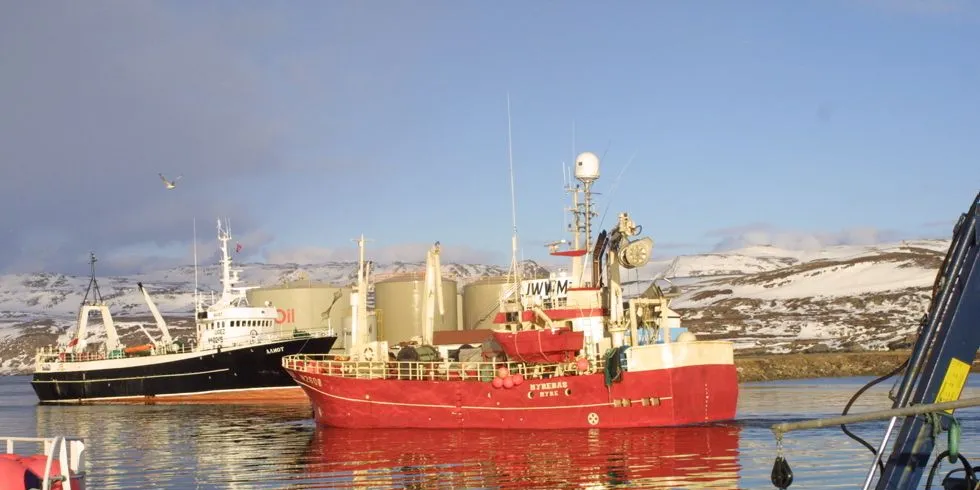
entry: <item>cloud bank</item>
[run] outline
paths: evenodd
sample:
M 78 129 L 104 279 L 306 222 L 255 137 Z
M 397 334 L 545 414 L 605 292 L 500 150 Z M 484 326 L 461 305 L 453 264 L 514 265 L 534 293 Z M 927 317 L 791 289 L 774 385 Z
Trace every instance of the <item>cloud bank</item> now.
M 300 247 L 265 251 L 263 257 L 265 262 L 276 264 L 316 264 L 330 262 L 353 261 L 358 259 L 358 250 L 354 246 L 340 249 L 317 247 Z M 377 247 L 368 242 L 365 246 L 366 259 L 381 263 L 402 262 L 423 262 L 432 243 L 411 243 L 390 245 Z M 499 253 L 477 249 L 464 245 L 442 244 L 440 254 L 442 263 L 485 264 L 499 263 L 502 258 Z
M 832 231 L 811 231 L 784 229 L 764 223 L 755 223 L 746 225 L 709 231 L 706 236 L 717 240 L 712 249 L 717 252 L 737 249 L 752 246 L 770 246 L 792 250 L 816 250 L 830 246 L 847 245 L 870 245 L 898 241 L 907 237 L 905 233 L 893 230 L 886 230 L 873 227 L 858 227 Z

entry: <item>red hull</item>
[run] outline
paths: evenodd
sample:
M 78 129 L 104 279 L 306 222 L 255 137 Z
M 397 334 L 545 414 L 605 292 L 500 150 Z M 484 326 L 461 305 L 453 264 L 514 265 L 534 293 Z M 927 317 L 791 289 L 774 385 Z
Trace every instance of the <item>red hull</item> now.
M 303 467 L 310 477 L 332 482 L 334 488 L 600 488 L 610 486 L 625 488 L 739 488 L 739 425 L 709 425 L 687 427 L 638 429 L 531 431 L 506 431 L 482 429 L 452 431 L 416 429 L 366 430 L 317 428 L 309 444 Z
M 549 329 L 542 330 L 528 330 L 516 332 L 504 332 L 494 331 L 493 335 L 510 360 L 531 363 L 550 363 L 567 361 L 575 357 L 576 352 L 583 348 L 584 342 L 584 333 L 580 331 L 573 331 L 569 329 L 560 329 L 553 332 Z
M 316 422 L 325 426 L 355 428 L 515 428 L 538 429 L 581 428 L 616 428 L 674 426 L 735 419 L 738 391 L 736 368 L 731 364 L 705 364 L 625 373 L 620 380 L 607 387 L 602 373 L 527 380 L 512 388 L 496 388 L 486 381 L 361 379 L 286 369 L 303 388 L 312 402 Z

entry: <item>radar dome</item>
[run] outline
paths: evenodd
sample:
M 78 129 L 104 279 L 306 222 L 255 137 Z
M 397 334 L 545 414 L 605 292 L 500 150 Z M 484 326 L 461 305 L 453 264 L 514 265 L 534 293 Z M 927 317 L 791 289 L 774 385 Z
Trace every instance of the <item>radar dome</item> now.
M 592 181 L 598 179 L 600 174 L 599 169 L 599 164 L 600 160 L 598 156 L 591 152 L 583 152 L 577 156 L 574 172 L 575 178 L 581 181 Z

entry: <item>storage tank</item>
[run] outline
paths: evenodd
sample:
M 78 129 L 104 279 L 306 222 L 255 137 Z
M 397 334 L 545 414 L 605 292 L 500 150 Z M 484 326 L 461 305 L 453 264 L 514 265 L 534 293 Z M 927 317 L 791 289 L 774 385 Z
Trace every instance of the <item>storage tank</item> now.
M 422 329 L 423 313 L 424 273 L 410 273 L 390 277 L 375 284 L 375 309 L 377 316 L 378 340 L 386 340 L 392 345 L 409 340 L 413 337 L 421 335 Z M 457 284 L 455 280 L 442 278 L 444 313 L 441 317 L 436 310 L 434 318 L 433 331 L 458 330 L 457 301 Z
M 351 288 L 347 287 L 340 287 L 324 283 L 316 283 L 308 281 L 294 281 L 286 284 L 263 287 L 247 290 L 246 297 L 251 305 L 261 305 L 268 301 L 277 309 L 278 316 L 275 324 L 285 331 L 326 329 L 332 326 L 340 341 L 344 318 L 351 316 L 350 303 Z
M 478 279 L 465 285 L 463 289 L 463 330 L 482 329 L 490 329 L 495 328 L 493 320 L 499 308 L 500 297 L 510 279 L 507 275 L 502 276 L 491 276 Z
M 332 353 L 338 353 L 334 351 L 346 351 L 347 347 L 352 344 L 352 311 L 348 308 L 343 319 L 343 335 L 340 334 L 340 329 L 336 326 L 338 338 L 330 352 Z M 378 340 L 376 336 L 377 332 L 377 317 L 374 311 L 367 311 L 367 327 L 366 340 L 370 342 Z

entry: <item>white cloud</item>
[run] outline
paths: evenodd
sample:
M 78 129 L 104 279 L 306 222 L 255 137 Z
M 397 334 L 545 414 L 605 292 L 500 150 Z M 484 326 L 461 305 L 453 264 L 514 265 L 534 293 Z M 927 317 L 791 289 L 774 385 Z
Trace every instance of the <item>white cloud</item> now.
M 833 231 L 807 231 L 783 229 L 763 223 L 753 223 L 753 224 L 710 231 L 707 236 L 718 237 L 718 242 L 713 246 L 713 251 L 724 251 L 752 246 L 765 245 L 791 250 L 814 250 L 837 245 L 871 245 L 899 240 L 903 237 L 900 232 L 869 227 L 856 227 Z
M 298 264 L 313 264 L 337 261 L 353 261 L 358 259 L 358 251 L 355 247 L 333 248 L 305 246 L 301 247 L 270 249 L 263 254 L 265 262 L 279 264 L 291 263 Z M 367 260 L 383 263 L 400 262 L 424 262 L 427 252 L 433 244 L 427 243 L 410 243 L 389 245 L 377 247 L 368 242 L 365 247 L 365 253 Z M 499 253 L 482 250 L 463 245 L 441 244 L 441 262 L 446 263 L 468 263 L 489 264 L 498 262 L 501 258 Z

